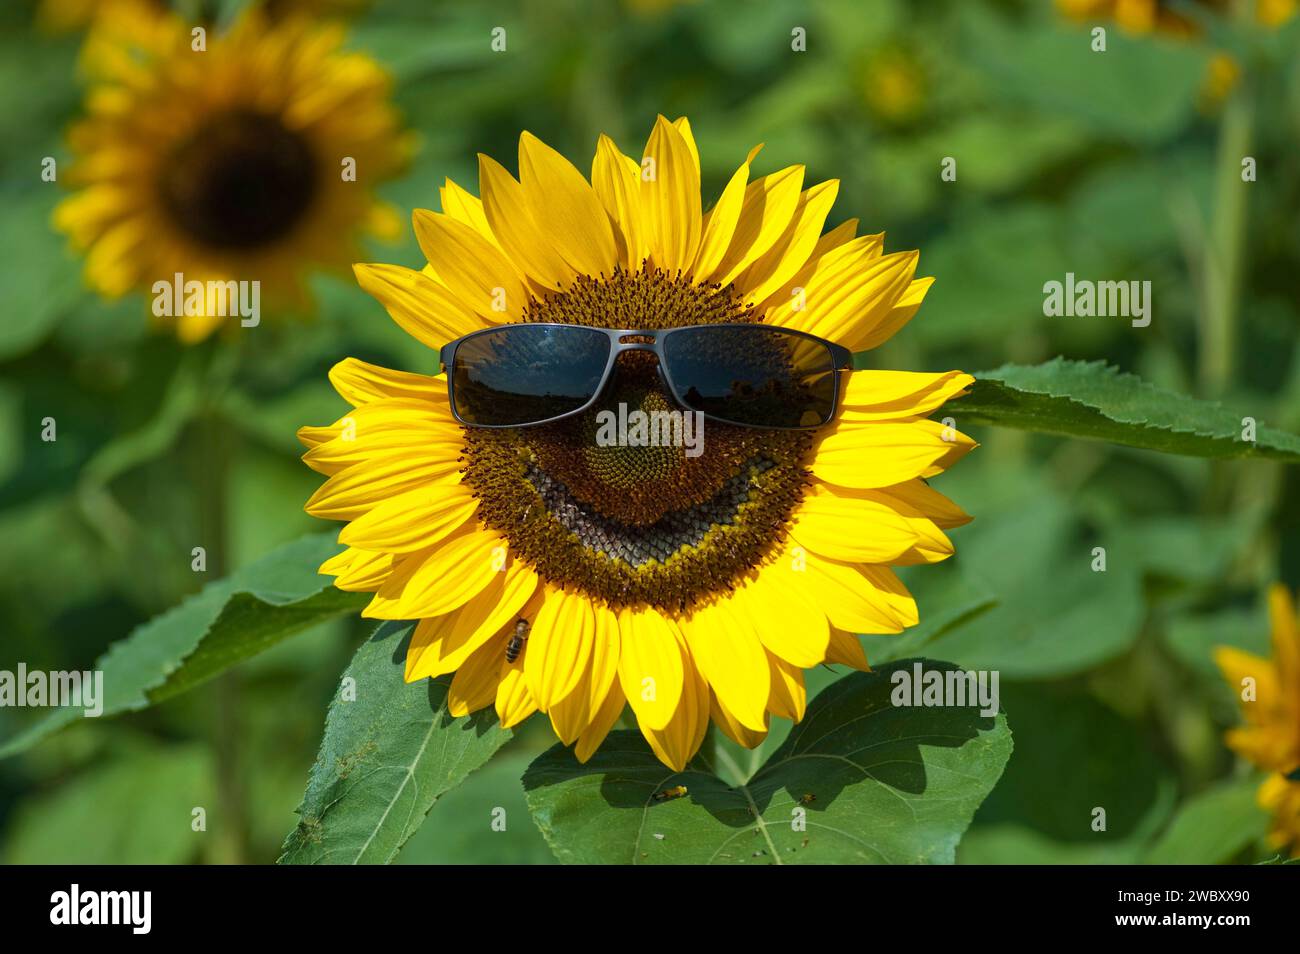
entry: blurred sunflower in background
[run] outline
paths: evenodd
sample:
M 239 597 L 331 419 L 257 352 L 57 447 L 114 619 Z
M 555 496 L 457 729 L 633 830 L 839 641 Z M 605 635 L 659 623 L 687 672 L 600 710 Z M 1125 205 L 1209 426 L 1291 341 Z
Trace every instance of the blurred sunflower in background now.
M 393 210 L 375 199 L 372 186 L 401 170 L 412 145 L 388 99 L 390 80 L 383 68 L 366 56 L 342 50 L 344 28 L 292 16 L 272 23 L 259 11 L 248 12 L 219 34 L 213 28 L 198 42 L 188 21 L 146 3 L 122 4 L 91 27 L 81 58 L 90 81 L 85 115 L 68 133 L 75 163 L 67 176 L 76 192 L 55 210 L 55 224 L 86 257 L 87 283 L 110 298 L 183 274 L 186 281 L 257 280 L 264 304 L 296 311 L 310 307 L 304 273 L 311 267 L 341 270 L 358 257 L 362 232 L 393 238 L 401 228 Z M 205 306 L 175 319 L 178 336 L 188 343 L 206 338 L 225 320 Z
M 880 122 L 892 126 L 903 126 L 916 120 L 922 115 L 929 97 L 930 78 L 925 63 L 916 51 L 903 44 L 891 43 L 874 51 L 868 56 L 863 71 L 862 89 L 865 102 L 871 115 Z
M 347 359 L 333 369 L 330 380 L 354 409 L 333 425 L 300 429 L 307 465 L 329 477 L 305 506 L 316 517 L 348 521 L 339 538 L 348 548 L 321 567 L 341 589 L 375 593 L 365 616 L 417 621 L 405 666 L 408 681 L 455 672 L 448 703 L 456 715 L 493 705 L 507 728 L 539 710 L 547 713 L 560 739 L 587 761 L 629 703 L 645 737 L 662 762 L 681 771 L 702 743 L 710 718 L 737 743 L 752 747 L 765 737 L 772 714 L 798 721 L 805 709 L 804 669 L 826 662 L 868 667 L 855 633 L 896 633 L 918 621 L 915 603 L 890 566 L 941 561 L 954 551 L 944 531 L 971 519 L 926 483 L 974 447 L 970 438 L 925 417 L 972 382 L 969 374 L 853 371 L 839 416 L 818 431 L 779 431 L 710 424 L 703 454 L 692 459 L 680 448 L 601 447 L 591 438 L 596 409 L 542 428 L 500 430 L 462 427 L 451 414 L 445 375 L 412 374 Z M 518 180 L 492 158 L 479 156 L 479 197 L 448 180 L 441 192 L 442 213 L 416 210 L 413 225 L 428 264 L 421 272 L 395 265 L 357 265 L 358 279 L 400 326 L 433 350 L 478 328 L 519 321 L 652 329 L 711 323 L 763 322 L 812 333 L 858 352 L 879 346 L 915 315 L 932 280 L 915 278 L 916 251 L 884 253 L 884 234 L 857 235 L 856 219 L 821 234 L 839 183 L 805 185 L 802 165 L 754 178 L 752 150 L 708 213 L 702 209 L 699 158 L 689 122 L 658 119 L 640 160 L 601 136 L 588 180 L 566 159 L 527 132 L 520 137 Z M 670 406 L 651 355 L 630 353 L 600 402 L 650 410 Z M 522 653 L 506 652 L 520 620 L 530 624 Z
M 1285 587 L 1277 584 L 1268 592 L 1273 656 L 1268 660 L 1234 647 L 1220 646 L 1215 652 L 1215 661 L 1238 698 L 1245 725 L 1228 731 L 1224 740 L 1230 748 L 1253 764 L 1271 773 L 1257 792 L 1259 805 L 1274 815 L 1269 837 L 1272 846 L 1300 858 L 1300 622 L 1294 601 Z M 1254 696 L 1248 699 L 1243 693 L 1246 678 L 1252 680 Z

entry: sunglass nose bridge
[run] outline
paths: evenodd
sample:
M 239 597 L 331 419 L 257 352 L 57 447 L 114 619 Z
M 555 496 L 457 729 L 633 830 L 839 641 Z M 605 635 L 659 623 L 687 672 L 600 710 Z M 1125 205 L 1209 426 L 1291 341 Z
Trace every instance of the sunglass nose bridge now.
M 619 344 L 624 345 L 654 345 L 656 340 L 654 334 L 638 333 L 620 335 L 618 339 Z

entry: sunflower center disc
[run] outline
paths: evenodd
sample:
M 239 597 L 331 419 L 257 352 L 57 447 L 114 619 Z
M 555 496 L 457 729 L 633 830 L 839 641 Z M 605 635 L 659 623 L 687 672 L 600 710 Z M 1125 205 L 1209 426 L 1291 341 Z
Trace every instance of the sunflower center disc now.
M 479 499 L 483 522 L 506 535 L 512 549 L 554 584 L 574 587 L 615 607 L 646 603 L 680 613 L 704 597 L 729 590 L 744 573 L 768 560 L 784 537 L 787 523 L 809 479 L 803 463 L 812 440 L 808 432 L 770 431 L 705 422 L 695 454 L 683 446 L 630 446 L 598 440 L 605 413 L 683 411 L 664 389 L 653 353 L 632 352 L 621 355 L 607 389 L 589 412 L 550 425 L 506 431 L 465 428 L 465 481 Z M 754 320 L 751 311 L 731 289 L 696 285 L 655 268 L 635 273 L 616 271 L 612 277 L 580 278 L 567 291 L 531 302 L 523 319 L 607 327 L 659 329 L 687 325 Z
M 300 221 L 316 191 L 316 162 L 306 142 L 274 117 L 250 111 L 237 111 L 213 118 L 202 125 L 176 149 L 165 168 L 160 181 L 161 202 L 178 225 L 197 240 L 214 248 L 235 250 L 261 247 L 289 233 Z

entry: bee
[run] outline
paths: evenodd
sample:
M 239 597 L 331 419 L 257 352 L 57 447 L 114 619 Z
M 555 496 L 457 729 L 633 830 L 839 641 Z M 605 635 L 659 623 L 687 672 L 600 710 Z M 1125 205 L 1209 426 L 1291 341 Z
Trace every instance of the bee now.
M 523 650 L 529 627 L 529 622 L 521 618 L 517 622 L 506 647 L 505 654 L 506 663 L 514 663 L 519 657 Z
M 653 794 L 654 801 L 661 802 L 686 796 L 688 792 L 687 786 L 679 785 Z

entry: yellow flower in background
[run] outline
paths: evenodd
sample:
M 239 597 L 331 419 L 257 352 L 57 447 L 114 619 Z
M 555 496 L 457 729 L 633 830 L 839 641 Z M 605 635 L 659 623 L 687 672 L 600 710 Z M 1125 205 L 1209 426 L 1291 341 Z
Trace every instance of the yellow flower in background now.
M 1286 588 L 1275 584 L 1268 592 L 1273 656 L 1269 660 L 1232 647 L 1218 647 L 1214 657 L 1228 683 L 1237 694 L 1245 725 L 1228 731 L 1225 740 L 1229 747 L 1252 763 L 1271 773 L 1258 791 L 1259 804 L 1274 815 L 1269 839 L 1274 846 L 1300 858 L 1300 781 L 1293 776 L 1300 768 L 1300 627 L 1295 604 Z M 1248 678 L 1255 694 L 1249 699 L 1242 694 Z
M 1127 32 L 1138 34 L 1156 32 L 1177 37 L 1189 37 L 1201 33 L 1199 23 L 1185 11 L 1199 7 L 1209 14 L 1222 16 L 1230 13 L 1232 4 L 1227 0 L 1188 0 L 1184 3 L 1173 3 L 1166 0 L 1057 0 L 1057 8 L 1066 16 L 1075 20 L 1103 18 L 1114 22 Z M 1274 28 L 1286 22 L 1297 12 L 1298 0 L 1256 0 L 1254 7 L 1254 20 L 1265 27 Z
M 877 51 L 868 58 L 864 71 L 863 95 L 869 110 L 877 119 L 890 124 L 905 124 L 917 118 L 921 113 L 927 100 L 929 83 L 925 67 L 916 54 L 900 46 L 890 46 Z
M 245 14 L 223 35 L 209 29 L 198 50 L 189 23 L 139 4 L 123 6 L 121 15 L 96 21 L 83 48 L 83 65 L 91 79 L 84 117 L 68 133 L 75 161 L 66 178 L 77 191 L 56 209 L 55 223 L 86 256 L 86 281 L 109 298 L 182 276 L 186 282 L 258 281 L 262 307 L 307 308 L 305 272 L 313 266 L 341 270 L 359 257 L 362 232 L 393 236 L 401 230 L 394 212 L 374 199 L 372 187 L 401 169 L 411 146 L 388 99 L 390 81 L 384 70 L 367 56 L 340 50 L 346 34 L 340 27 L 291 18 L 270 26 L 260 14 Z M 171 318 L 182 341 L 198 341 L 229 320 L 206 300 L 196 313 Z
M 856 633 L 896 633 L 918 621 L 915 603 L 890 566 L 941 561 L 954 551 L 944 531 L 971 518 L 925 483 L 973 448 L 971 439 L 926 417 L 972 382 L 969 374 L 863 370 L 849 374 L 840 415 L 819 430 L 780 431 L 711 423 L 699 457 L 675 447 L 606 447 L 592 439 L 592 412 L 544 426 L 498 430 L 462 426 L 451 415 L 446 376 L 393 371 L 348 358 L 331 370 L 331 382 L 354 409 L 331 426 L 301 428 L 306 464 L 329 477 L 305 506 L 314 516 L 349 522 L 338 538 L 348 548 L 321 567 L 342 590 L 374 592 L 366 617 L 417 621 L 405 665 L 408 681 L 455 672 L 448 700 L 457 715 L 493 705 L 507 728 L 540 709 L 585 762 L 629 704 L 657 757 L 679 771 L 698 750 L 711 717 L 736 742 L 753 747 L 766 735 L 772 714 L 798 721 L 806 704 L 803 670 L 825 662 L 868 668 Z M 355 266 L 359 281 L 403 328 L 433 350 L 475 330 L 521 321 L 625 328 L 761 322 L 811 333 L 856 351 L 873 349 L 913 317 L 933 279 L 915 277 L 917 252 L 884 253 L 884 234 L 857 235 L 856 219 L 822 233 L 839 183 L 806 184 L 802 165 L 754 177 L 754 149 L 708 212 L 702 208 L 699 158 L 689 122 L 659 118 L 639 159 L 601 136 L 588 180 L 561 155 L 527 132 L 519 139 L 519 180 L 487 155 L 479 158 L 479 197 L 448 180 L 441 192 L 442 213 L 416 210 L 413 225 L 428 264 L 422 271 L 382 264 Z M 631 352 L 608 396 L 647 410 L 669 406 L 652 354 Z

